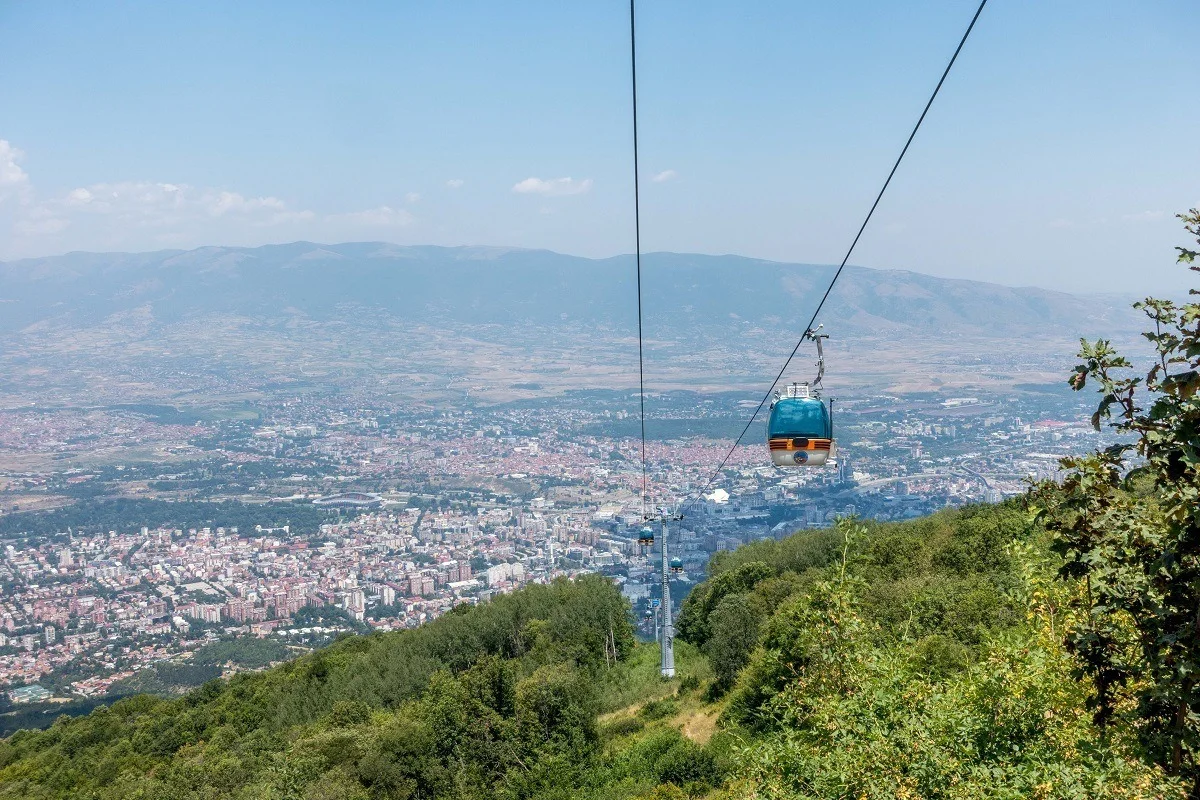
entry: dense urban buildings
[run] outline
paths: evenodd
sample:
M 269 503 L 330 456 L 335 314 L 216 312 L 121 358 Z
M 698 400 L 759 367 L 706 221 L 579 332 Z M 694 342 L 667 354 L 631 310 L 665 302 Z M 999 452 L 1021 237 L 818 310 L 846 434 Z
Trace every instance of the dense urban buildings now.
M 138 441 L 172 455 L 169 460 L 4 475 L 0 619 L 0 679 L 13 703 L 104 695 L 155 664 L 185 663 L 194 650 L 214 641 L 268 639 L 281 643 L 280 658 L 327 641 L 342 632 L 414 627 L 460 603 L 477 603 L 530 582 L 588 571 L 609 574 L 639 611 L 657 596 L 656 557 L 636 545 L 644 512 L 663 504 L 687 513 L 672 529 L 672 553 L 683 561 L 677 597 L 703 575 L 710 554 L 752 540 L 824 525 L 842 513 L 887 520 L 915 517 L 945 505 L 998 500 L 1020 492 L 1026 479 L 1054 474 L 1059 456 L 1093 446 L 1096 436 L 1071 398 L 1049 393 L 1004 397 L 860 397 L 837 404 L 838 464 L 818 471 L 772 468 L 758 439 L 736 449 L 723 471 L 706 484 L 739 423 L 726 401 L 687 392 L 655 397 L 662 412 L 649 422 L 650 508 L 642 506 L 639 440 L 634 438 L 627 393 L 586 392 L 572 398 L 452 409 L 347 408 L 345 396 L 306 395 L 283 400 L 251 419 L 177 422 L 154 410 L 110 408 L 84 415 L 35 410 L 4 411 L 3 446 L 11 452 Z M 114 497 L 136 502 L 112 517 L 94 518 Z

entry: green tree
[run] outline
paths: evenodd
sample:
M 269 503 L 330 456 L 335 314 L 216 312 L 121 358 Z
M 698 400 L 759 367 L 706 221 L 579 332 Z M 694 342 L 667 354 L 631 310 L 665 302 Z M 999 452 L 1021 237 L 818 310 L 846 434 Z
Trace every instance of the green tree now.
M 542 666 L 516 687 L 514 704 L 519 736 L 527 753 L 533 754 L 542 751 L 559 752 L 573 759 L 584 759 L 599 738 L 595 717 L 595 700 L 586 679 L 567 665 Z
M 755 588 L 757 584 L 778 574 L 776 568 L 760 560 L 743 564 L 732 570 L 719 574 L 692 590 L 683 603 L 676 623 L 676 628 L 679 638 L 702 647 L 711 635 L 711 614 L 725 596 L 736 593 L 746 592 Z
M 710 634 L 705 649 L 715 676 L 712 692 L 716 695 L 724 694 L 732 687 L 740 671 L 747 663 L 758 642 L 762 614 L 747 594 L 732 594 L 723 598 L 709 616 Z
M 1069 381 L 1075 391 L 1097 383 L 1102 398 L 1091 421 L 1098 431 L 1105 423 L 1121 436 L 1118 444 L 1083 457 L 1063 459 L 1066 476 L 1061 486 L 1044 482 L 1032 497 L 1056 537 L 1055 548 L 1066 558 L 1060 575 L 1084 583 L 1080 602 L 1088 610 L 1087 619 L 1070 633 L 1067 644 L 1095 688 L 1091 703 L 1096 723 L 1106 728 L 1120 711 L 1124 691 L 1133 693 L 1139 738 L 1147 755 L 1171 774 L 1186 777 L 1194 797 L 1200 797 L 1200 556 L 1200 305 L 1150 298 L 1136 304 L 1154 325 L 1146 335 L 1157 356 L 1143 378 L 1130 373 L 1133 365 L 1106 340 L 1082 342 L 1081 359 Z M 1181 217 L 1188 233 L 1200 242 L 1200 214 L 1195 209 Z M 1178 260 L 1198 272 L 1197 251 L 1180 247 Z

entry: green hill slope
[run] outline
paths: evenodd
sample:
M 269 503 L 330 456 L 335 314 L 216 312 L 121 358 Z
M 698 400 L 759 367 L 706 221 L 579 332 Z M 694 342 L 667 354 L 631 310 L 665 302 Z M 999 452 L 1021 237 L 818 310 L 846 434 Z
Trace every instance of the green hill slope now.
M 0 798 L 684 798 L 896 798 L 1056 797 L 1181 798 L 1184 791 L 1138 757 L 1131 732 L 1114 725 L 1102 739 L 1091 722 L 1085 686 L 1074 678 L 1062 634 L 1073 622 L 1068 600 L 1079 587 L 1056 580 L 1044 532 L 1016 505 L 970 507 L 904 523 L 841 526 L 747 546 L 714 559 L 711 578 L 694 590 L 679 614 L 679 680 L 660 681 L 655 646 L 635 644 L 625 602 L 607 581 L 596 577 L 527 588 L 483 606 L 456 611 L 415 631 L 350 639 L 267 672 L 214 682 L 177 701 L 135 697 L 89 715 L 0 741 Z
M 1058 581 L 1046 534 L 1018 504 L 968 507 L 901 524 L 840 524 L 838 529 L 754 544 L 715 560 L 712 578 L 694 591 L 680 613 L 680 634 L 710 654 L 716 676 L 712 692 L 728 689 L 722 721 L 727 733 L 743 742 L 733 758 L 730 791 L 737 796 L 779 798 L 1184 797 L 1183 787 L 1139 759 L 1133 730 L 1114 724 L 1103 737 L 1092 723 L 1086 685 L 1074 679 L 1074 663 L 1061 642 L 1076 613 L 1067 607 L 1080 586 Z
M 47 731 L 19 733 L 0 744 L 0 797 L 194 798 L 491 796 L 495 789 L 522 795 L 548 775 L 568 775 L 591 756 L 598 740 L 596 721 L 603 674 L 631 652 L 634 642 L 625 604 L 610 583 L 598 577 L 529 588 L 480 607 L 451 613 L 415 631 L 351 638 L 272 670 L 210 683 L 176 702 L 137 696 L 76 720 L 61 719 Z

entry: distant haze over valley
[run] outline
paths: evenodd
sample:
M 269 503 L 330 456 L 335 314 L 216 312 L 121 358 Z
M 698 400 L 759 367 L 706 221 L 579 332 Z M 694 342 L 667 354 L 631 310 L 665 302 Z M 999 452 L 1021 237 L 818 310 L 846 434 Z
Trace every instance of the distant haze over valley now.
M 321 321 L 351 318 L 358 312 L 383 313 L 407 320 L 554 324 L 571 319 L 617 325 L 635 323 L 634 264 L 632 255 L 593 260 L 544 250 L 485 247 L 400 246 L 375 242 L 326 245 L 298 242 L 250 248 L 218 247 L 138 253 L 81 253 L 0 263 L 0 330 L 9 333 L 31 326 L 88 326 L 122 313 L 145 312 L 155 324 L 169 324 L 189 315 L 236 314 L 269 317 L 303 316 Z M 919 333 L 942 335 L 1019 333 L 1031 331 L 1089 334 L 1127 328 L 1137 317 L 1116 298 L 1086 299 L 1060 292 L 851 266 L 846 269 L 821 318 L 840 333 L 860 335 Z M 643 285 L 648 327 L 666 329 L 681 324 L 709 333 L 732 318 L 796 331 L 807 321 L 835 269 L 830 265 L 790 264 L 727 255 L 652 253 L 643 256 Z
M 133 254 L 76 253 L 0 264 L 0 333 L 7 382 L 1 386 L 6 404 L 30 398 L 70 403 L 92 398 L 210 400 L 203 395 L 241 396 L 297 382 L 349 386 L 365 380 L 379 391 L 428 400 L 486 394 L 500 400 L 579 387 L 636 387 L 636 303 L 633 256 L 593 260 L 541 250 L 481 247 L 399 246 L 375 242 L 328 245 L 298 242 L 252 248 L 217 247 Z M 911 272 L 848 266 L 819 319 L 830 334 L 830 386 L 904 391 L 1062 379 L 1080 335 L 1132 340 L 1140 321 L 1127 300 L 932 277 Z M 763 389 L 797 339 L 835 269 L 827 265 L 786 264 L 734 256 L 652 253 L 642 257 L 649 388 Z M 807 355 L 797 360 L 798 378 L 809 372 Z

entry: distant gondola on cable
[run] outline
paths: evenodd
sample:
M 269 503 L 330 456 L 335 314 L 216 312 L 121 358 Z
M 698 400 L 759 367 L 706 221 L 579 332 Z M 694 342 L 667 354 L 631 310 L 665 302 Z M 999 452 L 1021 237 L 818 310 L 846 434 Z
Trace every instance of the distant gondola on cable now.
M 677 557 L 670 559 L 670 572 L 674 574 L 679 574 L 683 573 L 684 569 L 682 560 Z
M 821 399 L 819 387 L 824 373 L 822 340 L 829 337 L 810 329 L 803 336 L 815 342 L 818 353 L 818 374 L 812 382 L 793 383 L 787 386 L 783 393 L 777 392 L 771 406 L 768 427 L 768 446 L 773 465 L 781 467 L 812 467 L 823 466 L 831 459 L 836 458 L 836 443 L 833 437 L 832 414 L 832 400 L 828 405 Z
M 654 544 L 654 533 L 652 527 L 646 526 L 640 530 L 638 538 L 638 544 L 643 547 L 652 547 Z

